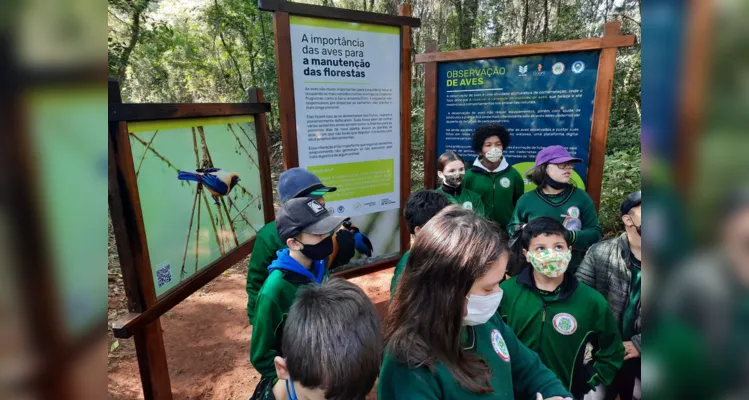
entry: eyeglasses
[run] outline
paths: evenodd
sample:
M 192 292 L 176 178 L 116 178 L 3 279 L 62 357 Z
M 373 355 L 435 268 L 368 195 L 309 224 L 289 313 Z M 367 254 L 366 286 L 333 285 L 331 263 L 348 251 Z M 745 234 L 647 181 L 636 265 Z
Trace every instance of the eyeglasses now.
M 551 164 L 554 165 L 560 169 L 573 169 L 574 164 L 571 162 L 566 162 L 562 163 L 556 164 Z

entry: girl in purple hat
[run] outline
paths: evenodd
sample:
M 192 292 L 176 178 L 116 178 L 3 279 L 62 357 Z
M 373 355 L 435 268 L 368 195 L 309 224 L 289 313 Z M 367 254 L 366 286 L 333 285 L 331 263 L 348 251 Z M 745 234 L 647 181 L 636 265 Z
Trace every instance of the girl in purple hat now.
M 570 183 L 573 170 L 573 164 L 583 160 L 572 157 L 564 147 L 556 145 L 544 148 L 537 154 L 535 166 L 525 174 L 537 186 L 535 190 L 527 192 L 519 199 L 507 228 L 511 236 L 526 223 L 536 218 L 544 216 L 554 218 L 564 225 L 566 229 L 565 236 L 572 247 L 572 258 L 568 269 L 573 275 L 588 248 L 601 239 L 602 233 L 593 201 L 584 190 L 580 190 Z

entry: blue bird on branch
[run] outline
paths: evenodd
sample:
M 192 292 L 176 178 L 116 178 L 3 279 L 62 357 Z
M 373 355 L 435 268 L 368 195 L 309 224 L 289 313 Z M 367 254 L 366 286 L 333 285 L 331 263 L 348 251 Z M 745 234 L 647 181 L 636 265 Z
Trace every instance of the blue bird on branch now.
M 227 196 L 240 180 L 238 174 L 222 170 L 219 168 L 204 168 L 195 170 L 195 172 L 183 171 L 178 171 L 178 179 L 185 181 L 194 181 L 203 185 L 210 192 L 214 199 L 216 205 L 219 205 L 218 197 Z M 231 203 L 231 200 L 228 196 L 229 200 Z

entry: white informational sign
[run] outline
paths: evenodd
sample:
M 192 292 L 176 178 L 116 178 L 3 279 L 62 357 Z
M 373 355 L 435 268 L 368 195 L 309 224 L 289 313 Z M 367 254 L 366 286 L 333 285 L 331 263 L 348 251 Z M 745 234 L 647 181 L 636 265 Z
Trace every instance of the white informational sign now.
M 396 215 L 400 205 L 400 32 L 399 27 L 290 16 L 291 46 L 296 113 L 299 165 L 316 174 L 325 185 L 338 187 L 337 191 L 324 196 L 333 214 L 354 217 L 392 210 Z

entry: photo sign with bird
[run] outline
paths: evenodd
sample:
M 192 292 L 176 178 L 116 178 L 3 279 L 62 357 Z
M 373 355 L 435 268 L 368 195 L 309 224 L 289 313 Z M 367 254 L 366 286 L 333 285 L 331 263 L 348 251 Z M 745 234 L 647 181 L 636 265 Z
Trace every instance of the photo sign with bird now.
M 128 123 L 128 129 L 153 276 L 157 296 L 161 295 L 233 249 L 255 236 L 264 223 L 260 171 L 254 117 L 250 115 L 135 122 Z

